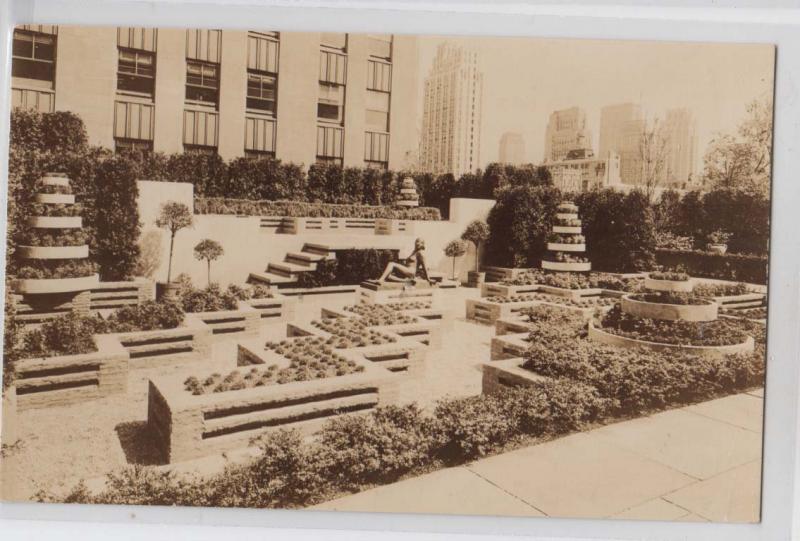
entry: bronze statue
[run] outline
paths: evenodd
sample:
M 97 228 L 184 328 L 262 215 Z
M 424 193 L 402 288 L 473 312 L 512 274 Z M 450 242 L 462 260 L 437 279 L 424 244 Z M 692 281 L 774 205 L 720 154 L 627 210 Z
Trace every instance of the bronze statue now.
M 398 261 L 389 262 L 380 278 L 377 280 L 380 282 L 415 282 L 417 278 L 425 279 L 432 286 L 434 282 L 430 279 L 424 254 L 425 246 L 425 242 L 420 238 L 416 238 L 414 245 L 414 250 L 408 257 Z

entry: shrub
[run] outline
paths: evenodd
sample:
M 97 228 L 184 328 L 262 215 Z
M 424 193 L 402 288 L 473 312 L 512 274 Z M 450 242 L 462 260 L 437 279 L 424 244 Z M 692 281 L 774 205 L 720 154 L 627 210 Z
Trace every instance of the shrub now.
M 195 198 L 195 214 L 210 214 L 260 216 L 313 217 L 356 218 L 372 219 L 377 218 L 383 218 L 413 220 L 440 220 L 441 216 L 437 208 L 423 207 L 406 209 L 383 206 L 373 206 L 357 204 L 341 204 L 311 203 L 299 201 L 277 201 L 233 199 L 229 198 Z
M 71 355 L 88 353 L 96 351 L 93 335 L 102 325 L 102 320 L 98 317 L 77 317 L 70 315 L 55 318 L 44 323 L 38 328 L 25 332 L 21 353 L 22 357 L 46 357 L 58 355 Z
M 228 197 L 235 196 L 244 199 L 261 200 L 302 199 L 306 196 L 303 192 L 304 178 L 302 168 L 294 164 L 284 164 L 279 160 L 271 158 L 254 159 L 246 158 L 238 158 L 231 161 L 228 166 L 227 185 L 220 189 L 206 191 L 206 195 L 212 195 L 218 197 Z
M 557 207 L 562 198 L 558 190 L 551 187 L 542 187 L 521 186 L 502 191 L 490 212 L 487 221 L 490 231 L 486 252 L 486 261 L 493 265 L 508 267 L 537 267 L 546 250 L 546 239 L 555 218 Z
M 462 240 L 470 242 L 475 246 L 476 254 L 475 272 L 479 271 L 481 250 L 484 243 L 489 239 L 490 233 L 489 227 L 487 223 L 481 220 L 474 220 L 468 224 L 461 236 Z
M 338 285 L 353 285 L 380 276 L 387 264 L 396 258 L 396 252 L 392 250 L 378 249 L 351 249 L 336 251 L 336 259 L 319 261 L 316 265 L 316 269 L 312 271 L 299 273 L 297 286 L 303 288 L 324 287 Z
M 27 261 L 17 272 L 17 277 L 23 279 L 59 279 L 85 277 L 94 274 L 97 270 L 96 264 L 86 259 L 56 259 L 52 260 L 33 260 Z
M 752 292 L 748 286 L 744 283 L 740 282 L 735 284 L 724 284 L 704 283 L 696 284 L 693 289 L 695 295 L 707 297 L 726 296 L 743 295 Z
M 583 230 L 586 237 L 587 255 L 594 268 L 616 272 L 624 272 L 644 270 L 652 268 L 654 264 L 655 236 L 654 214 L 646 195 L 637 190 L 624 194 L 612 189 L 604 189 L 576 194 L 576 204 L 580 207 L 583 220 Z
M 211 284 L 203 289 L 195 289 L 189 283 L 189 287 L 182 287 L 178 294 L 179 302 L 183 310 L 190 313 L 195 312 L 204 312 L 228 310 L 236 310 L 238 307 L 238 300 L 234 292 L 221 290 L 218 284 Z
M 211 262 L 224 255 L 224 250 L 219 243 L 211 239 L 202 239 L 194 248 L 194 257 L 198 260 L 205 260 L 207 263 L 207 274 L 208 284 L 211 284 L 210 274 L 211 266 Z
M 192 226 L 193 220 L 192 214 L 189 209 L 185 204 L 174 201 L 169 201 L 161 205 L 160 213 L 156 221 L 157 227 L 167 230 L 170 235 L 169 264 L 168 263 L 167 283 L 171 282 L 171 268 L 175 235 L 179 230 Z
M 167 160 L 166 173 L 169 177 L 162 179 L 174 182 L 184 182 L 193 184 L 196 196 L 213 195 L 222 196 L 228 186 L 228 167 L 222 158 L 216 154 L 189 153 L 185 152 L 170 155 Z
M 10 288 L 6 286 L 4 310 L 4 327 L 3 358 L 2 362 L 3 372 L 2 388 L 4 392 L 11 384 L 14 380 L 16 372 L 15 367 L 16 363 L 20 356 L 19 351 L 21 346 L 22 332 L 22 325 L 16 318 L 16 302 L 10 293 Z
M 649 278 L 654 280 L 675 281 L 689 281 L 689 275 L 683 272 L 674 272 L 666 271 L 662 272 L 656 271 L 658 272 L 652 272 L 648 274 Z
M 160 329 L 170 329 L 178 327 L 184 320 L 184 312 L 177 303 L 164 301 L 159 302 L 148 300 L 138 305 L 121 307 L 111 314 L 106 321 L 106 332 L 121 332 L 146 331 Z
M 699 251 L 658 250 L 656 254 L 657 263 L 666 268 L 684 268 L 690 275 L 694 276 L 761 284 L 766 284 L 768 260 L 766 256 L 738 254 L 721 254 Z

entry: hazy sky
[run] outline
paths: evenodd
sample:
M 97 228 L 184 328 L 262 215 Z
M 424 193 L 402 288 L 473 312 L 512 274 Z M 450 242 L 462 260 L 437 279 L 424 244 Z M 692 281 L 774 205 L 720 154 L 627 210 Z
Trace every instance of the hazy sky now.
M 663 115 L 667 108 L 684 107 L 691 108 L 697 121 L 698 153 L 701 158 L 708 143 L 716 131 L 733 131 L 745 113 L 745 105 L 755 98 L 773 93 L 774 49 L 771 45 L 540 39 L 518 38 L 459 38 L 426 36 L 419 39 L 420 71 L 420 87 L 428 75 L 438 44 L 448 40 L 464 45 L 478 52 L 484 77 L 483 123 L 481 165 L 497 160 L 500 136 L 508 130 L 523 134 L 527 162 L 541 162 L 544 154 L 544 135 L 548 118 L 553 110 L 576 106 L 585 110 L 595 152 L 599 144 L 600 111 L 603 106 L 627 101 L 639 103 L 648 116 Z M 422 92 L 420 88 L 419 122 L 421 127 Z

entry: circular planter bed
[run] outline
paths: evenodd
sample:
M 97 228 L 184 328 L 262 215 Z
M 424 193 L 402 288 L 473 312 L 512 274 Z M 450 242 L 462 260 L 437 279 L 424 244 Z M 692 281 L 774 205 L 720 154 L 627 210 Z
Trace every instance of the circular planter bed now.
M 651 302 L 636 299 L 631 295 L 622 296 L 621 307 L 624 312 L 634 316 L 651 319 L 666 320 L 703 321 L 712 321 L 718 318 L 718 304 L 709 300 L 704 300 L 702 304 L 688 304 L 682 305 Z
M 684 293 L 692 292 L 694 285 L 694 280 L 690 278 L 691 279 L 680 281 L 651 279 L 653 278 L 646 277 L 644 283 L 645 288 L 648 289 L 657 291 L 680 292 L 686 292 Z
M 19 246 L 17 250 L 22 258 L 31 259 L 76 259 L 87 258 L 89 254 L 89 250 L 88 245 L 80 245 L 76 246 Z
M 35 279 L 19 279 L 15 281 L 14 288 L 16 292 L 27 294 L 37 294 L 62 293 L 88 290 L 96 286 L 99 282 L 99 278 L 98 274 L 93 274 L 88 276 L 69 278 Z
M 588 338 L 601 343 L 619 347 L 630 348 L 644 347 L 656 351 L 677 351 L 709 357 L 720 357 L 732 354 L 753 352 L 754 346 L 754 339 L 749 336 L 743 343 L 719 346 L 699 346 L 668 344 L 634 339 L 610 333 L 600 329 L 590 322 L 588 329 Z
M 559 211 L 556 215 L 557 220 L 558 219 L 566 219 L 564 220 L 578 219 L 579 217 L 578 213 L 576 212 L 563 212 Z
M 586 252 L 586 244 L 577 244 L 555 243 L 548 243 L 547 246 L 548 250 L 553 251 L 579 252 Z
M 75 203 L 75 196 L 71 194 L 50 194 L 40 193 L 35 195 L 35 201 L 39 203 L 48 204 L 65 204 L 70 205 Z
M 27 224 L 29 227 L 55 229 L 69 229 L 82 228 L 82 218 L 78 216 L 58 217 L 50 216 L 37 216 L 27 218 Z
M 557 271 L 578 272 L 591 271 L 591 262 L 556 262 L 544 260 L 541 263 L 542 269 Z
M 555 225 L 552 229 L 552 233 L 557 233 L 580 234 L 582 231 L 581 226 L 565 226 Z

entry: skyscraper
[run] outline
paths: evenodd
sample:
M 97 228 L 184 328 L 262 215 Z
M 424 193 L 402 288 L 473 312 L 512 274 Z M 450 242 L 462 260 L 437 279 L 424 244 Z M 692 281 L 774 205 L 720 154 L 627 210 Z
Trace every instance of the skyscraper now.
M 519 164 L 524 162 L 525 150 L 524 140 L 521 134 L 514 132 L 505 132 L 500 139 L 499 153 L 499 157 L 498 161 L 501 163 L 514 165 Z
M 423 170 L 436 174 L 451 173 L 456 176 L 473 171 L 480 166 L 480 147 L 483 74 L 479 69 L 477 53 L 449 43 L 443 43 L 438 47 L 436 56 L 424 86 L 423 122 L 420 146 L 420 165 Z
M 545 149 L 544 162 L 551 162 L 563 160 L 570 151 L 592 149 L 591 135 L 587 130 L 585 111 L 577 107 L 554 111 L 550 116 L 545 135 Z
M 635 184 L 639 181 L 641 174 L 641 160 L 639 154 L 639 141 L 645 126 L 641 109 L 637 104 L 629 103 L 624 103 L 603 107 L 601 111 L 600 130 L 599 153 L 603 156 L 610 152 L 616 152 L 620 158 L 620 177 L 622 182 L 628 184 Z
M 678 108 L 667 111 L 664 127 L 666 142 L 664 174 L 665 172 L 665 183 L 681 186 L 687 182 L 694 171 L 694 165 L 696 154 L 696 146 L 695 123 L 691 110 L 684 108 Z

